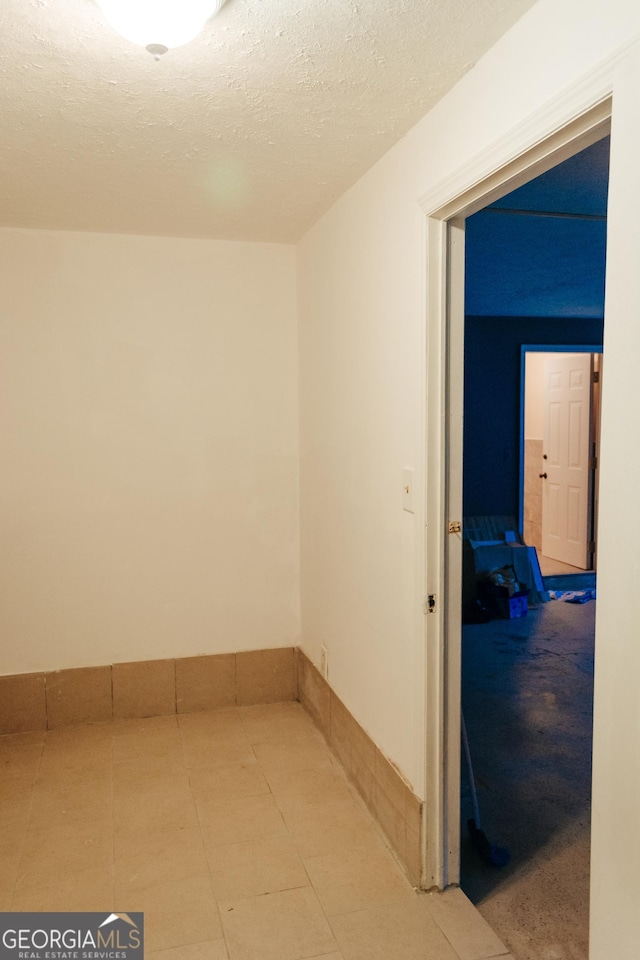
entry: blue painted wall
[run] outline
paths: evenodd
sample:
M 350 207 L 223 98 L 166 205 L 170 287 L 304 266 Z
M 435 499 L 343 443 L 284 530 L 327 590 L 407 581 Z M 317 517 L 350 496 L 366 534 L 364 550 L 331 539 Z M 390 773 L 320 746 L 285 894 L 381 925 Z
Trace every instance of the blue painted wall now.
M 602 345 L 603 323 L 601 319 L 569 319 L 513 317 L 466 317 L 465 334 L 464 505 L 463 516 L 500 515 L 518 516 L 519 496 L 520 406 L 521 344 Z
M 466 225 L 467 277 L 465 308 L 468 315 L 591 318 L 603 317 L 606 222 L 565 219 L 546 219 L 528 216 L 501 215 L 494 211 L 486 211 L 469 218 Z
M 466 220 L 464 490 L 464 516 L 493 515 L 518 515 L 519 493 L 521 345 L 602 345 L 607 221 L 523 216 L 484 210 Z M 608 182 L 609 142 L 606 138 L 491 205 L 496 207 L 606 216 Z
M 604 309 L 606 221 L 507 214 L 506 209 L 606 217 L 609 161 L 609 139 L 605 138 L 466 220 L 466 311 L 467 315 L 590 318 L 602 318 Z

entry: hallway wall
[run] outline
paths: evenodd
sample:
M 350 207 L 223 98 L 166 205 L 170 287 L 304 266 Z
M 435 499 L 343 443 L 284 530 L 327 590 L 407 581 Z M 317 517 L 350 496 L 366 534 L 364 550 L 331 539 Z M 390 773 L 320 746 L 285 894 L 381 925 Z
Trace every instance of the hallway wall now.
M 482 152 L 488 172 L 510 158 L 502 139 L 580 80 L 595 77 L 611 55 L 628 47 L 640 35 L 640 7 L 630 0 L 541 0 L 401 142 L 352 187 L 304 237 L 299 247 L 301 430 L 302 647 L 317 665 L 323 643 L 328 649 L 330 683 L 350 711 L 424 797 L 424 601 L 425 590 L 424 323 L 422 311 L 425 257 L 418 199 Z M 608 640 L 598 652 L 605 703 L 596 713 L 596 752 L 609 750 L 596 769 L 609 774 L 595 819 L 595 890 L 603 894 L 600 872 L 608 885 L 605 907 L 596 894 L 592 903 L 593 959 L 635 960 L 640 933 L 635 905 L 640 894 L 637 872 L 639 835 L 628 841 L 632 799 L 640 786 L 638 698 L 630 686 L 640 671 L 634 598 L 637 575 L 637 529 L 634 492 L 640 484 L 640 454 L 629 446 L 630 426 L 640 413 L 629 413 L 629 398 L 637 394 L 637 350 L 628 349 L 640 337 L 637 259 L 640 255 L 640 216 L 624 216 L 622 194 L 609 217 L 609 257 L 618 257 L 619 295 L 609 293 L 606 356 L 616 346 L 603 397 L 604 436 L 609 436 L 601 485 L 601 525 L 609 530 L 610 579 L 600 574 L 599 631 Z M 640 145 L 640 119 L 632 112 L 640 77 L 621 68 L 616 74 L 614 108 L 625 115 L 612 134 L 611 190 L 638 197 L 633 171 Z M 402 510 L 402 470 L 415 469 L 415 515 Z M 633 754 L 621 746 L 633 730 Z M 616 675 L 616 660 L 634 668 Z M 618 706 L 627 723 L 614 722 Z M 633 292 L 624 294 L 624 273 Z
M 288 646 L 297 643 L 299 607 L 297 353 L 294 249 L 288 246 L 0 229 L 0 432 L 3 444 L 0 477 L 0 675 Z
M 640 449 L 632 439 L 640 435 L 638 360 L 640 356 L 640 273 L 637 268 L 640 251 L 640 196 L 637 187 L 638 132 L 640 128 L 640 48 L 620 67 L 616 84 L 612 127 L 611 180 L 609 203 L 609 236 L 602 396 L 600 493 L 598 539 L 598 599 L 596 615 L 596 641 L 594 719 L 594 768 L 592 801 L 591 936 L 590 960 L 605 960 L 615 954 L 617 960 L 635 960 L 640 942 L 640 921 L 636 907 L 640 894 L 640 832 L 635 815 L 640 788 L 640 699 L 637 692 L 640 673 L 640 647 L 638 640 L 637 584 L 640 572 L 637 497 L 640 484 Z

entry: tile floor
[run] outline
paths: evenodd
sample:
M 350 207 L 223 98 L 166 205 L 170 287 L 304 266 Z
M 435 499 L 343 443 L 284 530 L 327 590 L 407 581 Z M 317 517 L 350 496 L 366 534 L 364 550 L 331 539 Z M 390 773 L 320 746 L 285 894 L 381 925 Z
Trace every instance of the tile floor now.
M 145 911 L 146 956 L 155 960 L 486 960 L 497 957 L 508 960 L 509 953 L 459 889 L 442 894 L 418 894 L 409 884 L 368 813 L 302 707 L 297 702 L 73 727 L 0 738 L 0 910 Z

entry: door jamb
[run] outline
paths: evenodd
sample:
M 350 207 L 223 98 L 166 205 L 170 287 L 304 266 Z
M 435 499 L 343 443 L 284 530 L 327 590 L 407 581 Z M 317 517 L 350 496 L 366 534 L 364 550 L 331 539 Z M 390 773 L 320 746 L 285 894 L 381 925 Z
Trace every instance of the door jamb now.
M 449 532 L 449 522 L 462 521 L 462 427 L 464 299 L 464 258 L 456 255 L 456 249 L 463 249 L 465 218 L 607 135 L 610 130 L 613 63 L 599 78 L 597 88 L 588 80 L 572 89 L 567 97 L 541 113 L 452 178 L 439 185 L 418 202 L 423 215 L 426 276 L 424 311 L 426 326 L 426 375 L 425 392 L 426 426 L 425 555 L 426 577 L 424 631 L 426 675 L 425 704 L 426 735 L 425 790 L 422 839 L 422 887 L 443 889 L 459 882 L 460 674 L 461 650 L 460 599 L 462 532 Z

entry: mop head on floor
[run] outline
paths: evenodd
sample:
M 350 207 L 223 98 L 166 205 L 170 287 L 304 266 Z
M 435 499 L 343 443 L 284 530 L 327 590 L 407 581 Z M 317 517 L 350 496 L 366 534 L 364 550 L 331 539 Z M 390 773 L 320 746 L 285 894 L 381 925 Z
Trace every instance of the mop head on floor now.
M 509 852 L 506 848 L 496 846 L 491 843 L 486 836 L 483 830 L 478 827 L 474 819 L 469 819 L 467 822 L 470 836 L 478 852 L 484 861 L 489 865 L 500 868 L 506 866 L 511 860 Z

